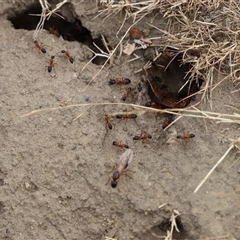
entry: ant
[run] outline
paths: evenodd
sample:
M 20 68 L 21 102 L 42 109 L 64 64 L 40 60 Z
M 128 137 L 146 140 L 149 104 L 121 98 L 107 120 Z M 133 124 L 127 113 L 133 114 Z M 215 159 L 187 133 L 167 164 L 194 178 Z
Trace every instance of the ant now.
M 171 117 L 166 117 L 163 123 L 162 128 L 164 130 L 173 122 L 173 118 Z
M 51 57 L 47 62 L 50 64 L 44 68 L 48 68 L 47 69 L 50 74 L 52 71 L 53 68 L 54 70 L 54 66 L 58 64 L 54 63 L 54 60 L 55 56 L 51 56 Z
M 66 58 L 69 59 L 70 63 L 72 63 L 72 65 L 74 61 L 73 57 L 71 57 L 69 52 L 65 50 L 62 50 L 61 53 L 64 53 Z
M 35 47 L 38 49 L 39 52 L 41 50 L 42 53 L 46 53 L 46 51 L 44 47 L 43 46 L 45 45 L 39 44 L 37 40 L 34 40 Z
M 129 87 L 124 95 L 123 94 L 122 100 L 125 102 L 127 98 L 131 93 L 132 92 L 132 88 L 130 87 Z
M 163 52 L 164 56 L 166 56 L 168 58 L 172 58 L 174 54 L 172 53 L 174 52 L 165 51 Z
M 112 176 L 111 187 L 114 188 L 116 187 L 118 183 L 117 181 L 120 177 L 120 176 L 125 169 L 127 168 L 128 164 L 132 161 L 133 155 L 133 151 L 131 149 L 127 149 L 120 157 L 120 159 L 119 163 L 116 168 Z
M 110 121 L 108 116 L 106 114 L 104 119 L 106 123 L 106 124 L 111 131 L 113 127 L 111 122 Z
M 157 109 L 163 109 L 163 107 L 162 106 L 157 104 L 154 102 L 148 102 L 144 105 L 147 107 L 149 107 Z
M 113 141 L 113 145 L 121 149 L 122 149 L 124 148 L 129 149 L 129 146 L 125 144 L 120 143 L 116 141 Z
M 116 85 L 114 84 L 119 85 L 125 85 L 131 83 L 131 80 L 127 78 L 118 78 L 116 79 L 110 79 L 109 84 L 110 85 Z
M 142 83 L 140 81 L 137 86 L 139 94 L 142 90 Z
M 54 35 L 59 38 L 60 37 L 60 33 L 59 32 L 57 29 L 53 28 L 50 27 L 49 29 L 49 33 Z
M 177 101 L 173 98 L 167 98 L 165 94 L 164 94 L 160 100 L 160 103 L 166 107 L 171 108 L 182 108 L 186 107 L 189 102 L 189 99 L 188 99 Z
M 142 140 L 143 141 L 147 139 L 151 139 L 153 137 L 149 134 L 139 134 L 141 135 L 137 135 L 133 137 L 133 140 Z
M 185 141 L 191 139 L 189 138 L 193 138 L 196 136 L 193 134 L 189 134 L 187 135 L 179 135 L 175 138 L 180 139 L 181 139 Z
M 140 30 L 136 29 L 132 29 L 129 31 L 129 35 L 131 39 L 139 39 L 143 38 L 143 34 Z
M 133 119 L 137 118 L 137 115 L 135 114 L 125 114 L 123 115 L 120 114 L 116 115 L 116 118 L 121 119 Z
M 190 102 L 190 98 L 186 99 L 184 101 L 184 99 L 177 102 L 175 102 L 176 107 L 178 108 L 182 108 L 186 107 L 189 103 Z
M 140 81 L 137 86 L 138 91 L 137 102 L 138 105 L 141 105 L 142 97 L 143 93 L 142 95 L 142 84 Z

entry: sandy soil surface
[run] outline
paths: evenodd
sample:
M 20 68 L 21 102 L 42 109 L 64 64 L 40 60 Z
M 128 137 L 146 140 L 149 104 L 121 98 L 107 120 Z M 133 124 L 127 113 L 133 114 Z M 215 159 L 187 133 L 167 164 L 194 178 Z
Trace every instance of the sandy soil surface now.
M 100 73 L 95 81 L 86 89 L 88 83 L 101 67 L 90 63 L 83 71 L 81 71 L 92 55 L 85 45 L 74 42 L 68 42 L 42 31 L 37 40 L 46 45 L 47 54 L 42 54 L 33 49 L 33 31 L 15 30 L 7 19 L 11 10 L 21 9 L 26 6 L 21 0 L 14 4 L 9 0 L 1 3 L 0 43 L 1 54 L 0 59 L 1 71 L 0 78 L 1 104 L 0 135 L 1 143 L 0 166 L 0 238 L 19 240 L 26 239 L 104 239 L 109 236 L 118 239 L 160 239 L 153 235 L 165 236 L 166 232 L 160 231 L 158 226 L 165 219 L 171 218 L 171 210 L 175 209 L 179 211 L 184 230 L 182 234 L 177 234 L 175 239 L 240 239 L 240 216 L 239 207 L 240 201 L 239 178 L 239 153 L 234 149 L 195 195 L 193 191 L 211 168 L 225 152 L 229 146 L 228 138 L 234 138 L 239 132 L 239 125 L 229 124 L 218 124 L 213 121 L 194 118 L 182 118 L 168 131 L 162 131 L 163 115 L 152 112 L 138 115 L 136 120 L 113 120 L 114 126 L 113 130 L 107 129 L 103 119 L 105 114 L 127 111 L 132 111 L 132 107 L 121 105 L 103 105 L 87 107 L 60 107 L 83 103 L 120 102 L 125 88 L 114 88 L 108 85 L 109 78 L 120 77 L 131 78 L 133 88 L 140 82 L 142 73 L 138 74 L 132 73 L 142 67 L 144 61 L 127 62 L 131 57 L 123 56 L 115 61 L 111 68 L 107 67 Z M 105 34 L 113 45 L 119 41 L 116 34 L 123 20 L 120 15 L 110 17 L 103 22 L 103 17 L 92 20 L 97 13 L 94 1 L 87 1 L 75 4 L 79 1 L 73 1 L 76 13 L 80 16 L 84 26 L 92 31 L 93 36 Z M 230 82 L 226 82 L 213 91 L 212 111 L 223 113 L 232 113 L 239 109 L 239 92 L 229 94 L 235 86 Z M 114 189 L 107 183 L 122 152 L 111 145 L 114 139 L 128 144 L 135 154 L 129 167 L 128 176 L 121 176 L 118 186 Z M 165 144 L 171 134 L 182 134 L 189 132 L 197 136 L 186 144 L 176 141 L 170 145 Z M 57 77 L 53 78 L 45 71 L 46 61 L 51 55 L 55 55 L 57 64 L 56 69 Z M 142 131 L 152 134 L 152 138 L 142 143 L 131 139 Z M 146 23 L 151 17 L 142 20 L 137 26 L 148 34 L 157 34 Z M 71 64 L 59 54 L 62 49 L 68 49 L 75 58 L 75 64 Z M 211 111 L 209 102 L 203 102 L 198 108 Z M 131 24 L 130 20 L 118 34 L 120 38 Z M 26 117 L 21 116 L 34 110 L 44 110 Z M 136 94 L 127 100 L 128 103 L 136 103 Z M 145 87 L 142 105 L 148 100 Z M 162 22 L 157 16 L 152 23 Z M 163 203 L 168 203 L 165 207 L 158 209 Z

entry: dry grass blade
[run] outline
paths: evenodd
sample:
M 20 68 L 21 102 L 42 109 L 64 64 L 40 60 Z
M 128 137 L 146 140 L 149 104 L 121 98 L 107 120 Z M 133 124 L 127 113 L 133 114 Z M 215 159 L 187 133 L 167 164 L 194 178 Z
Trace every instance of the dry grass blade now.
M 172 213 L 170 219 L 171 224 L 170 231 L 167 231 L 167 237 L 166 235 L 165 240 L 172 240 L 173 238 L 173 233 L 175 229 L 178 232 L 180 232 L 177 226 L 176 219 L 180 214 L 178 210 L 172 210 Z
M 107 12 L 108 16 L 114 14 L 121 12 L 125 12 L 125 21 L 132 17 L 134 24 L 143 17 L 152 13 L 156 14 L 160 13 L 167 22 L 167 26 L 163 29 L 153 24 L 147 24 L 158 30 L 161 37 L 161 41 L 155 40 L 152 45 L 161 49 L 165 49 L 167 45 L 178 49 L 183 55 L 183 63 L 192 63 L 191 77 L 201 78 L 206 80 L 203 97 L 209 97 L 210 106 L 212 102 L 211 98 L 213 90 L 226 80 L 232 80 L 237 86 L 240 79 L 239 65 L 240 55 L 239 35 L 240 31 L 238 27 L 239 23 L 240 2 L 236 1 L 211 1 L 207 0 L 191 1 L 174 1 L 176 0 L 162 1 L 158 0 L 154 1 L 139 1 L 135 0 L 127 1 L 120 1 L 100 0 L 98 2 L 104 10 L 101 10 L 101 14 Z M 213 86 L 213 76 L 217 72 L 226 77 Z M 197 50 L 200 52 L 200 57 L 192 56 L 188 53 Z
M 108 60 L 109 56 L 109 53 L 104 52 L 103 50 L 98 47 L 94 42 L 93 44 L 100 52 L 101 53 L 97 53 L 93 51 L 93 50 L 88 47 L 87 47 L 94 55 L 84 66 L 81 71 L 83 71 L 96 57 L 100 57 L 107 58 Z M 87 85 L 88 86 L 90 83 Z
M 160 209 L 164 207 L 169 203 L 166 202 L 162 204 L 157 208 Z
M 50 18 L 53 13 L 57 14 L 60 18 L 61 16 L 56 13 L 65 3 L 69 2 L 68 0 L 64 0 L 56 5 L 56 7 L 52 10 L 49 9 L 50 5 L 47 0 L 39 0 L 39 2 L 42 8 L 42 12 L 41 15 L 40 20 L 35 30 L 33 35 L 33 39 L 36 39 L 40 30 L 43 29 L 44 24 L 45 20 Z
M 231 139 L 231 143 L 232 142 L 230 146 L 224 154 L 217 162 L 213 167 L 208 173 L 205 177 L 197 187 L 194 191 L 194 193 L 196 193 L 206 181 L 212 173 L 216 168 L 226 157 L 230 151 L 234 148 L 238 148 L 240 151 L 240 137 L 235 140 L 236 139 Z
M 183 117 L 192 117 L 213 120 L 217 121 L 217 123 L 223 122 L 224 123 L 235 123 L 240 124 L 240 114 L 232 113 L 234 114 L 225 114 L 200 110 L 195 107 L 193 107 L 193 109 L 188 108 L 184 109 L 167 109 L 163 110 L 152 108 L 147 107 L 134 104 L 124 103 L 119 103 L 104 102 L 100 103 L 84 103 L 68 105 L 63 107 L 57 107 L 34 110 L 28 113 L 21 116 L 22 117 L 27 117 L 33 115 L 37 113 L 48 111 L 53 111 L 62 109 L 66 109 L 76 107 L 90 107 L 97 106 L 112 105 L 127 106 L 137 110 L 136 111 L 140 114 L 143 114 L 150 111 L 162 113 L 167 113 Z

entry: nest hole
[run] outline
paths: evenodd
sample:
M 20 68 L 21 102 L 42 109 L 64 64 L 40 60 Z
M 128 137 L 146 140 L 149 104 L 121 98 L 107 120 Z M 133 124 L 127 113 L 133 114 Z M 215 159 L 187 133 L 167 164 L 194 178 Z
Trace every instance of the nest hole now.
M 93 38 L 90 30 L 83 26 L 81 21 L 76 15 L 74 10 L 74 6 L 70 3 L 65 3 L 59 10 L 44 21 L 43 29 L 48 30 L 49 34 L 53 34 L 57 37 L 61 36 L 64 40 L 69 41 L 76 41 L 82 43 L 86 45 L 96 53 L 100 53 L 99 48 L 105 52 L 107 52 L 106 48 L 102 40 L 102 37 Z M 15 29 L 35 30 L 40 20 L 42 9 L 39 3 L 34 3 L 21 11 L 13 10 L 11 16 L 8 17 L 8 19 L 12 24 Z M 91 62 L 98 65 L 103 64 L 103 62 L 107 59 L 100 56 L 96 56 Z M 97 44 L 98 48 L 95 46 Z
M 174 49 L 168 48 L 164 51 L 163 51 L 161 56 L 154 61 L 152 61 L 151 67 L 145 71 L 147 81 L 149 85 L 148 92 L 151 102 L 150 106 L 157 107 L 161 109 L 168 108 L 183 108 L 187 106 L 191 101 L 195 100 L 195 94 L 199 91 L 204 80 L 199 78 L 195 75 L 191 73 L 192 65 L 189 63 L 183 63 L 183 54 Z M 194 57 L 199 57 L 199 52 L 189 52 L 188 54 Z
M 176 227 L 174 227 L 172 234 L 173 239 L 179 240 L 186 239 L 192 239 L 190 235 L 188 234 L 183 225 L 181 218 L 178 215 L 175 220 L 176 224 Z M 152 235 L 156 236 L 156 237 L 165 235 L 167 231 L 171 232 L 171 227 L 172 223 L 170 218 L 164 218 L 160 224 L 156 226 L 152 227 L 151 231 Z M 177 226 L 177 231 L 176 229 Z

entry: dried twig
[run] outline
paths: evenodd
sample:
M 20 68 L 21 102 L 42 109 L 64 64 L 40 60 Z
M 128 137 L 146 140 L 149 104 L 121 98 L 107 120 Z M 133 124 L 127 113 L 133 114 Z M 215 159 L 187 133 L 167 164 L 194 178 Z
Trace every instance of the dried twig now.
M 42 12 L 41 15 L 40 20 L 35 30 L 33 35 L 33 39 L 36 39 L 40 30 L 43 29 L 44 24 L 45 20 L 50 18 L 52 14 L 57 12 L 64 4 L 68 2 L 68 0 L 64 0 L 56 5 L 56 7 L 52 10 L 51 11 L 49 7 L 51 6 L 48 2 L 47 0 L 39 0 L 39 2 L 42 8 Z M 59 16 L 61 17 L 60 14 Z

